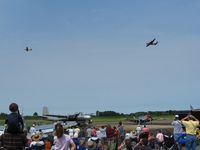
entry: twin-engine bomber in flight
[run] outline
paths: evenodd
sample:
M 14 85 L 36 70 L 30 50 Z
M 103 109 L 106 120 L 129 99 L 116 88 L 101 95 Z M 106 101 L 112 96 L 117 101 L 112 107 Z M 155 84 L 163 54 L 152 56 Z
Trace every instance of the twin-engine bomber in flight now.
M 158 43 L 158 41 L 154 42 L 156 39 L 154 38 L 153 40 L 147 43 L 146 42 L 146 47 L 147 47 L 151 45 L 157 45 Z

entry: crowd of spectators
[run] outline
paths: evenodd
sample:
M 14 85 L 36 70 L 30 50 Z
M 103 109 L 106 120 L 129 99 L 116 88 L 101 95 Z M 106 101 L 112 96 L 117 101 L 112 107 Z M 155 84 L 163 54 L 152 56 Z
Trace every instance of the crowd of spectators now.
M 1 149 L 6 150 L 25 150 L 23 149 L 32 150 L 151 150 L 155 149 L 157 150 L 166 149 L 178 150 L 184 147 L 188 150 L 190 149 L 195 150 L 196 148 L 196 130 L 199 124 L 199 122 L 195 117 L 190 114 L 186 117 L 179 121 L 177 114 L 172 122 L 173 131 L 167 129 L 163 130 L 158 129 L 157 132 L 152 132 L 147 125 L 139 125 L 134 129 L 130 131 L 126 131 L 124 127 L 122 122 L 119 122 L 118 126 L 112 126 L 108 124 L 97 127 L 90 125 L 86 127 L 76 127 L 64 129 L 63 124 L 59 123 L 55 124 L 54 132 L 46 134 L 43 133 L 42 130 L 37 131 L 34 123 L 29 131 L 23 130 L 24 126 L 23 120 L 19 113 L 18 109 L 18 105 L 16 103 L 11 103 L 9 108 L 11 112 L 8 116 L 5 122 L 6 126 L 6 130 L 0 137 L 0 145 Z

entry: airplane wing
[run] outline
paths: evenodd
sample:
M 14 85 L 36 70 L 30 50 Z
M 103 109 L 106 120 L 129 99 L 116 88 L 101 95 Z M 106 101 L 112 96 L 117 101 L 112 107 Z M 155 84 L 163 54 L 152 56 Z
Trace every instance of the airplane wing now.
M 153 43 L 156 39 L 154 38 L 151 42 Z
M 44 133 L 50 133 L 54 131 L 55 125 L 56 124 L 49 124 L 47 125 L 41 125 L 35 126 L 36 131 L 39 131 L 40 130 Z M 64 129 L 75 126 L 78 124 L 74 121 L 70 121 L 65 123 L 64 122 L 63 127 Z
M 153 44 L 156 39 L 154 38 L 153 40 L 147 43 L 146 42 L 146 47 L 147 47 L 151 45 L 153 45 Z

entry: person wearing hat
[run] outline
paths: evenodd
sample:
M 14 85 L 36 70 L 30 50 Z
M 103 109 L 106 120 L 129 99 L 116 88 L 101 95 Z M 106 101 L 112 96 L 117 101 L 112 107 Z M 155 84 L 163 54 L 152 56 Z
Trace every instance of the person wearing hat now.
M 172 124 L 173 128 L 173 131 L 174 139 L 177 143 L 183 131 L 182 124 L 182 123 L 179 119 L 179 115 L 175 115 L 175 117 L 171 124 Z
M 73 141 L 70 137 L 69 135 L 65 135 L 64 132 L 63 125 L 61 123 L 57 123 L 55 126 L 55 130 L 54 143 L 54 150 L 68 150 L 70 148 L 71 148 L 70 150 L 75 150 L 76 148 L 76 146 Z
M 18 105 L 16 103 L 12 103 L 9 105 L 9 109 L 11 113 L 8 115 L 5 121 L 6 131 L 8 133 L 17 134 L 23 132 L 24 127 L 24 123 L 22 118 L 19 112 Z
M 29 133 L 31 134 L 36 133 L 35 123 L 34 122 L 30 128 Z
M 44 141 L 40 140 L 42 139 L 42 135 L 39 133 L 33 133 L 31 136 L 32 142 L 31 142 L 29 147 L 32 149 L 34 148 L 35 149 L 43 149 L 44 147 Z

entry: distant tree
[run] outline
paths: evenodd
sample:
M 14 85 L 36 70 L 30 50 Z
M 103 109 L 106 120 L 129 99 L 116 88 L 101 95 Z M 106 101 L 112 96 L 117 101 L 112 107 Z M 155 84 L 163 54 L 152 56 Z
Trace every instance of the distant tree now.
M 6 118 L 8 114 L 4 113 L 0 113 L 0 119 L 5 119 Z
M 113 111 L 106 111 L 102 112 L 98 111 L 99 112 L 95 112 L 99 114 L 96 116 L 118 116 L 122 115 L 118 113 Z
M 96 113 L 96 117 L 99 117 L 99 113 L 100 113 L 97 109 Z
M 36 113 L 35 111 L 33 114 L 34 117 L 37 117 L 38 115 L 37 111 Z

